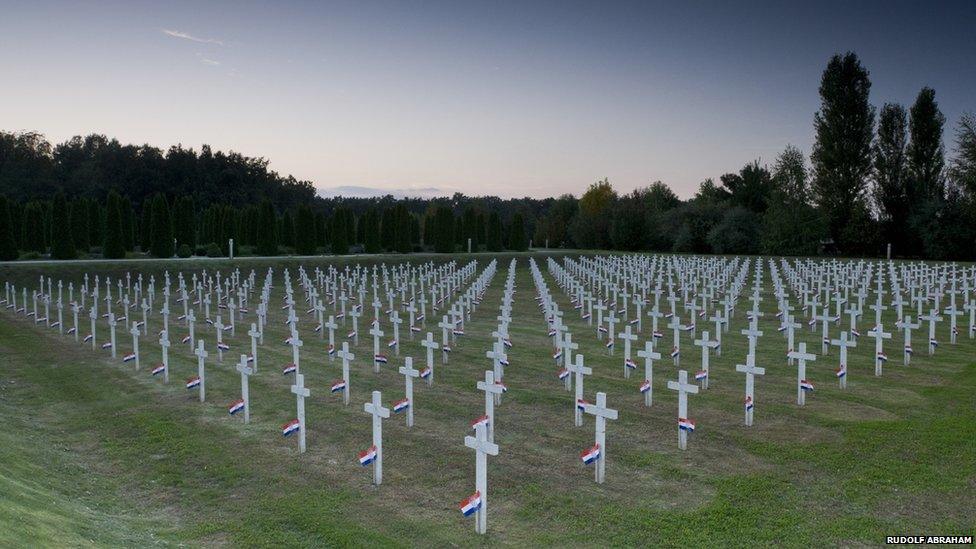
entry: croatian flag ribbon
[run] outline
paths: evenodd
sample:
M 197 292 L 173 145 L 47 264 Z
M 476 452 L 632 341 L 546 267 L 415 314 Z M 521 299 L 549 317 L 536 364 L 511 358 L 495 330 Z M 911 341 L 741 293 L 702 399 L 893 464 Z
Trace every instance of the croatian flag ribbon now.
M 286 375 L 295 373 L 297 370 L 297 365 L 293 363 L 289 363 L 287 364 L 286 364 L 282 371 L 282 375 Z
M 134 353 L 130 353 L 126 355 L 125 355 L 122 360 L 124 362 L 130 362 L 135 360 L 136 358 L 136 354 Z
M 475 431 L 478 425 L 483 425 L 487 428 L 489 421 L 489 416 L 483 415 L 471 422 L 471 429 Z
M 300 429 L 300 423 L 298 419 L 293 419 L 287 423 L 282 426 L 282 436 L 287 437 L 296 432 Z
M 349 339 L 353 338 L 357 335 L 357 331 L 351 331 L 346 335 L 347 339 Z
M 695 380 L 698 381 L 702 381 L 708 378 L 708 372 L 704 370 L 700 370 L 696 372 L 695 376 Z
M 678 418 L 678 425 L 679 429 L 690 433 L 695 431 L 696 425 L 694 421 L 690 419 L 684 418 Z
M 200 386 L 202 380 L 198 376 L 194 376 L 186 380 L 186 389 L 191 389 Z
M 749 411 L 753 410 L 754 406 L 753 399 L 750 397 L 746 397 L 744 404 L 746 409 L 744 410 Z
M 835 372 L 836 377 L 838 378 L 842 378 L 847 375 L 846 374 L 846 367 L 845 365 L 841 365 Z
M 427 367 L 422 370 L 421 371 L 419 377 L 422 379 L 429 379 L 432 371 L 431 368 Z
M 638 367 L 637 366 L 636 362 L 632 359 L 626 359 L 625 362 L 625 367 L 629 368 L 630 369 L 635 369 Z
M 151 371 L 151 375 L 155 376 L 164 373 L 166 369 L 162 364 L 155 366 Z
M 235 415 L 240 412 L 244 410 L 245 404 L 244 399 L 238 399 L 229 406 L 228 411 L 229 415 Z
M 223 342 L 218 342 L 217 344 L 217 348 L 222 351 L 229 351 L 231 347 L 227 344 Z
M 679 356 L 680 354 L 680 352 L 678 348 L 677 347 L 673 347 L 671 352 L 670 355 L 673 358 L 675 358 Z
M 461 501 L 459 505 L 459 509 L 463 516 L 468 517 L 480 509 L 482 501 L 480 492 L 476 492 Z
M 577 402 L 577 409 L 581 411 L 584 411 L 586 405 L 590 403 L 584 399 L 578 399 Z
M 191 340 L 190 336 L 188 334 L 181 339 L 181 342 L 182 344 L 186 344 L 190 342 Z
M 496 381 L 495 384 L 497 386 L 501 389 L 502 393 L 506 393 L 508 390 L 507 385 L 506 385 L 501 381 Z
M 905 345 L 904 348 L 904 352 L 908 354 L 913 354 L 913 350 L 911 345 Z
M 409 399 L 405 398 L 395 402 L 393 405 L 392 411 L 396 414 L 405 410 L 409 407 L 410 403 Z
M 589 465 L 595 462 L 599 459 L 601 451 L 600 450 L 600 446 L 598 444 L 593 446 L 582 451 L 580 455 L 580 458 L 584 465 Z
M 807 391 L 810 392 L 814 391 L 814 385 L 808 380 L 805 379 L 800 381 L 800 387 L 803 391 Z
M 878 352 L 876 356 L 877 356 L 877 359 L 883 361 L 887 361 L 888 359 L 887 355 L 883 352 Z
M 332 393 L 336 393 L 342 391 L 346 388 L 346 382 L 343 380 L 337 380 L 332 383 L 330 390 Z
M 639 392 L 643 394 L 648 393 L 651 389 L 651 382 L 648 380 L 644 380 L 639 387 Z
M 553 351 L 552 358 L 555 360 L 559 360 L 562 356 L 562 349 L 558 349 Z
M 382 354 L 377 354 L 375 355 L 374 356 L 374 362 L 386 364 L 388 361 L 388 359 L 386 355 Z
M 112 343 L 110 342 L 105 342 L 107 343 L 103 343 L 101 346 L 102 349 L 109 349 L 112 347 Z
M 568 369 L 563 368 L 559 370 L 557 375 L 559 380 L 564 380 L 569 377 L 570 373 Z
M 331 355 L 335 354 L 335 346 L 333 345 L 329 345 L 328 350 L 328 354 Z

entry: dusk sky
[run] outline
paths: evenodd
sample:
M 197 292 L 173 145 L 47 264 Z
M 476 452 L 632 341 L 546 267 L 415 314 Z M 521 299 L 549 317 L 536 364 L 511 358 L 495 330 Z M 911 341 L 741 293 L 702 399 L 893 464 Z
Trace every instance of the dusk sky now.
M 683 197 L 692 196 L 701 180 L 735 170 L 757 158 L 769 164 L 788 143 L 810 152 L 821 71 L 833 53 L 855 50 L 871 74 L 873 104 L 911 103 L 922 85 L 933 87 L 947 120 L 947 151 L 960 114 L 976 110 L 976 2 L 799 2 L 789 6 L 770 2 L 631 2 L 471 2 L 12 2 L 0 1 L 0 130 L 37 130 L 56 143 L 77 134 L 102 133 L 126 143 L 203 145 L 269 158 L 273 170 L 312 181 L 324 196 L 378 192 L 546 197 L 581 192 L 592 182 L 607 176 L 620 193 L 661 179 Z

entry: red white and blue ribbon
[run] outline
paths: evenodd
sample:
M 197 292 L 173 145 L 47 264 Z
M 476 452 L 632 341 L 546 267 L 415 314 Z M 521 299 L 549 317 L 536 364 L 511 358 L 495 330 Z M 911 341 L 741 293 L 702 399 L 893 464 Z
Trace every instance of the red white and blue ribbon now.
M 746 411 L 750 411 L 754 409 L 754 405 L 752 397 L 746 397 L 745 401 L 744 402 L 745 409 Z
M 569 377 L 570 373 L 568 369 L 562 368 L 564 369 L 560 369 L 557 375 L 559 380 L 564 380 Z
M 297 369 L 297 365 L 293 363 L 288 363 L 290 364 L 286 364 L 282 371 L 282 375 L 286 375 L 296 373 Z
M 640 384 L 639 388 L 639 392 L 643 394 L 648 393 L 651 389 L 651 383 L 649 380 L 645 380 Z
M 695 431 L 696 425 L 694 421 L 690 419 L 684 418 L 678 418 L 678 425 L 679 429 L 690 433 Z
M 388 362 L 388 358 L 386 355 L 382 354 L 377 354 L 375 355 L 374 356 L 374 362 L 386 364 Z
M 337 380 L 332 383 L 330 390 L 333 393 L 341 392 L 345 389 L 347 385 L 344 380 Z
M 459 505 L 459 509 L 463 516 L 470 516 L 481 508 L 482 501 L 480 492 L 476 492 L 464 499 Z
M 130 362 L 135 360 L 136 358 L 136 354 L 134 353 L 130 353 L 125 355 L 122 359 L 123 362 Z
M 394 413 L 398 413 L 404 411 L 410 406 L 410 402 L 408 398 L 404 398 L 397 401 L 393 404 L 392 410 Z
M 478 425 L 483 425 L 487 428 L 489 421 L 489 416 L 483 415 L 471 422 L 471 429 L 475 431 Z
M 282 426 L 282 436 L 287 437 L 296 432 L 300 429 L 300 423 L 298 419 L 293 419 L 287 423 Z
M 244 399 L 238 399 L 231 404 L 228 409 L 229 415 L 234 415 L 244 410 L 245 404 Z
M 800 387 L 803 391 L 807 391 L 810 392 L 814 391 L 814 386 L 811 381 L 805 379 L 800 381 Z
M 601 452 L 599 444 L 593 446 L 582 451 L 580 455 L 580 458 L 584 465 L 589 465 L 595 463 L 600 457 Z
M 186 380 L 185 384 L 187 389 L 192 389 L 201 385 L 201 380 L 198 376 L 194 376 Z
M 698 381 L 702 381 L 708 378 L 708 372 L 704 370 L 700 370 L 696 372 L 695 376 L 695 380 Z
M 377 447 L 374 445 L 364 451 L 358 453 L 358 459 L 360 464 L 365 467 L 374 462 L 377 456 Z
M 631 369 L 635 369 L 638 367 L 637 366 L 636 362 L 632 359 L 626 359 L 625 362 L 625 367 Z
M 165 372 L 166 369 L 164 365 L 161 364 L 156 366 L 151 370 L 151 375 L 156 376 Z

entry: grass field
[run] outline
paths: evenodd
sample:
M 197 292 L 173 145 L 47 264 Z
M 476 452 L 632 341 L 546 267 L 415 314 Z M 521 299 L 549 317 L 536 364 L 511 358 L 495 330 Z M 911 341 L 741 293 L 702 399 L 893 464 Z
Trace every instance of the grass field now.
M 755 427 L 742 426 L 743 375 L 733 371 L 746 353 L 743 305 L 724 340 L 722 357 L 711 357 L 711 389 L 690 397 L 691 415 L 699 425 L 685 453 L 676 449 L 676 395 L 664 386 L 676 373 L 669 360 L 655 363 L 654 406 L 645 409 L 637 389 L 641 374 L 622 379 L 622 346 L 611 358 L 553 281 L 548 281 L 594 375 L 585 380 L 587 397 L 604 390 L 621 417 L 608 425 L 607 484 L 597 486 L 577 456 L 593 439 L 593 419 L 573 427 L 573 399 L 558 380 L 525 254 L 518 261 L 506 394 L 495 415 L 499 456 L 489 459 L 490 514 L 488 536 L 475 538 L 472 521 L 458 514 L 457 503 L 473 490 L 474 454 L 462 444 L 470 421 L 483 413 L 483 395 L 474 385 L 491 363 L 485 357 L 500 302 L 507 260 L 502 259 L 493 282 L 447 366 L 437 364 L 435 386 L 415 386 L 415 427 L 409 430 L 399 415 L 384 423 L 384 484 L 377 489 L 355 455 L 370 444 L 370 418 L 361 409 L 371 390 L 382 390 L 386 405 L 403 396 L 402 357 L 374 375 L 370 361 L 371 338 L 361 337 L 352 372 L 350 406 L 327 391 L 341 369 L 304 322 L 302 368 L 313 397 L 307 402 L 308 452 L 299 456 L 295 440 L 281 438 L 279 426 L 294 416 L 295 400 L 279 367 L 291 358 L 283 323 L 274 315 L 259 355 L 259 373 L 251 378 L 252 423 L 248 426 L 225 410 L 238 397 L 240 380 L 229 357 L 223 365 L 207 362 L 207 403 L 201 404 L 180 382 L 196 372 L 195 358 L 186 348 L 172 347 L 170 385 L 150 376 L 147 365 L 159 359 L 159 346 L 144 337 L 142 372 L 5 310 L 0 315 L 0 525 L 0 547 L 101 545 L 392 546 L 512 545 L 517 546 L 617 546 L 880 545 L 888 534 L 973 534 L 976 529 L 976 342 L 961 334 L 959 345 L 949 346 L 946 323 L 940 326 L 941 345 L 935 358 L 927 356 L 916 333 L 916 357 L 907 369 L 900 364 L 900 333 L 886 344 L 892 357 L 882 378 L 873 377 L 873 343 L 864 338 L 850 356 L 848 390 L 840 390 L 835 382 L 836 350 L 807 367 L 817 389 L 803 408 L 795 406 L 795 370 L 785 364 L 785 343 L 769 313 L 760 323 L 759 361 L 768 374 L 758 379 Z M 33 284 L 41 273 L 78 282 L 84 270 L 152 272 L 228 268 L 228 262 L 144 262 L 2 266 L 0 279 Z M 401 354 L 423 361 L 424 350 L 403 331 Z M 698 350 L 684 340 L 682 367 L 693 372 L 699 361 Z M 819 333 L 804 329 L 797 337 L 819 351 Z M 229 354 L 237 357 L 248 338 L 240 329 Z M 266 269 L 268 262 L 241 261 L 241 271 Z M 213 348 L 213 334 L 200 322 L 198 334 Z M 119 335 L 120 356 L 129 350 L 131 338 Z M 306 260 L 306 268 L 343 261 Z M 274 261 L 277 273 L 297 262 Z M 271 302 L 281 301 L 279 283 Z M 774 298 L 762 302 L 770 313 Z M 490 258 L 480 255 L 479 271 Z

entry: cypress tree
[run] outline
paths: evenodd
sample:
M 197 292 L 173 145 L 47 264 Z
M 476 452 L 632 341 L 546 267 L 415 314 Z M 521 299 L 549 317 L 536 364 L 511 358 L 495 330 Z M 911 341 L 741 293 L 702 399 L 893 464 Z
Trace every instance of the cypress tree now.
M 491 212 L 488 219 L 486 234 L 486 248 L 490 251 L 495 252 L 502 251 L 502 231 L 500 218 L 498 212 Z
M 196 244 L 194 203 L 191 196 L 185 195 L 176 201 L 172 217 L 173 217 L 174 235 L 177 241 L 178 246 L 186 245 L 193 249 Z
M 18 253 L 14 231 L 15 229 L 11 218 L 8 200 L 5 195 L 0 195 L 0 260 L 5 261 L 12 261 L 18 258 Z
M 347 215 L 343 208 L 337 208 L 334 213 L 332 219 L 333 223 L 332 232 L 332 253 L 335 255 L 344 255 L 348 254 L 348 232 L 345 226 L 347 222 L 346 219 Z
M 120 203 L 122 234 L 123 247 L 128 251 L 134 250 L 134 231 L 135 227 L 134 214 L 132 207 L 131 201 L 128 196 L 124 196 Z
M 382 250 L 380 238 L 379 214 L 375 206 L 368 209 L 364 216 L 364 244 L 365 252 L 372 254 L 378 253 Z
M 380 231 L 380 241 L 382 248 L 388 251 L 393 250 L 395 246 L 395 224 L 393 208 L 385 208 L 382 213 L 382 217 Z
M 153 256 L 159 258 L 168 258 L 174 255 L 173 240 L 172 223 L 169 210 L 169 205 L 166 198 L 162 193 L 158 193 L 154 198 L 152 203 L 151 236 L 151 242 L 150 251 Z
M 120 259 L 125 257 L 125 252 L 122 240 L 121 199 L 117 192 L 113 190 L 109 194 L 106 203 L 106 213 L 103 234 L 104 232 L 103 246 L 103 257 L 110 259 Z
M 455 235 L 454 237 L 455 222 L 453 214 L 450 208 L 445 206 L 438 206 L 437 211 L 435 215 L 434 228 L 436 235 L 436 239 L 434 243 L 435 251 L 439 253 L 453 253 L 455 246 Z
M 42 212 L 39 204 L 35 201 L 31 201 L 25 206 L 24 210 L 22 226 L 22 236 L 23 248 L 28 251 L 44 253 L 43 236 L 43 229 Z
M 283 245 L 287 247 L 295 247 L 295 228 L 291 212 L 286 211 L 281 218 L 281 240 Z
M 240 245 L 238 234 L 238 210 L 232 206 L 224 206 L 221 210 L 221 232 L 219 245 L 224 255 L 229 255 L 229 244 L 230 240 L 235 240 L 235 247 Z
M 269 199 L 264 199 L 260 205 L 259 224 L 260 229 L 258 234 L 257 253 L 264 256 L 274 256 L 278 254 L 278 243 L 276 229 L 276 214 L 273 206 Z
M 483 212 L 478 212 L 475 222 L 475 241 L 476 243 L 475 250 L 486 244 L 486 219 Z
M 103 227 L 102 208 L 97 200 L 88 200 L 88 214 L 89 242 L 93 245 L 102 245 L 104 240 Z
M 15 242 L 15 249 L 19 250 L 24 249 L 22 232 L 24 213 L 22 205 L 17 202 L 12 201 L 8 201 L 11 221 L 11 229 L 13 233 L 13 237 Z
M 411 251 L 410 236 L 410 215 L 404 203 L 398 203 L 394 210 L 394 217 L 396 221 L 395 242 L 395 248 L 397 252 L 404 253 L 408 253 Z
M 72 202 L 70 211 L 72 236 L 76 250 L 87 253 L 90 247 L 88 223 L 88 207 L 85 199 L 80 198 Z
M 526 251 L 528 248 L 523 217 L 521 213 L 515 213 L 513 217 L 512 226 L 511 225 L 509 248 L 515 251 Z
M 61 190 L 55 195 L 52 207 L 52 234 L 51 251 L 53 259 L 74 259 L 76 256 L 76 249 L 72 235 L 72 231 L 69 208 L 66 197 Z
M 142 202 L 141 211 L 140 236 L 140 248 L 143 253 L 148 252 L 151 244 L 151 199 L 147 199 Z
M 296 215 L 295 226 L 296 253 L 300 255 L 314 255 L 316 250 L 315 241 L 315 219 L 311 210 L 308 205 L 303 204 L 298 207 Z

